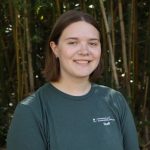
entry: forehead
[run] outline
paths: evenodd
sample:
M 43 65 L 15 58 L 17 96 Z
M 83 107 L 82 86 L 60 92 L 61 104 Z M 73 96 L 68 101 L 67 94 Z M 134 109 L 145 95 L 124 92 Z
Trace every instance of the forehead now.
M 87 22 L 83 21 L 80 21 L 72 23 L 66 27 L 63 31 L 61 36 L 81 36 L 85 35 L 95 37 L 99 37 L 99 31 L 91 24 Z

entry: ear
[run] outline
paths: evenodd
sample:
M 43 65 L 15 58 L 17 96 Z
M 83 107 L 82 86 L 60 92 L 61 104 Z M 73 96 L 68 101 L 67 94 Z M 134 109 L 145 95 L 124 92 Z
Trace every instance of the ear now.
M 49 44 L 49 45 L 51 48 L 53 52 L 57 59 L 58 55 L 58 49 L 57 44 L 53 41 L 52 40 Z

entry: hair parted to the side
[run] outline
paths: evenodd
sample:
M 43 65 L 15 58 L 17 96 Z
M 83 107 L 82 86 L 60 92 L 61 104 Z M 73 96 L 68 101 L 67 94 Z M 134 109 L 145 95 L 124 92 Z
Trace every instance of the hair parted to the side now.
M 48 46 L 51 41 L 55 42 L 55 44 L 58 44 L 59 39 L 62 33 L 66 27 L 73 23 L 80 21 L 84 21 L 92 25 L 93 26 L 100 32 L 99 26 L 98 25 L 96 21 L 92 16 L 85 12 L 76 10 L 69 10 L 61 15 L 56 22 L 52 30 L 48 41 Z M 49 47 L 46 51 L 45 62 L 44 70 L 43 71 L 43 75 L 46 80 L 46 81 L 50 82 L 51 81 L 56 82 L 54 81 L 59 81 L 60 75 L 60 67 L 59 60 L 54 54 L 52 50 L 49 45 Z M 98 78 L 100 78 L 102 67 L 101 62 L 101 58 L 100 61 L 97 67 L 90 76 L 89 79 L 92 83 L 93 82 L 97 81 Z

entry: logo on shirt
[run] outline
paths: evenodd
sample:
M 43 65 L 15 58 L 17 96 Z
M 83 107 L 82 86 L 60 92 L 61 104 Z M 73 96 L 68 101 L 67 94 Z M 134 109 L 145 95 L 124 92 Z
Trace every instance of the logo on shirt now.
M 104 126 L 108 126 L 112 123 L 110 122 L 114 122 L 116 120 L 114 119 L 109 116 L 110 117 L 97 118 L 93 118 L 93 123 L 103 123 Z

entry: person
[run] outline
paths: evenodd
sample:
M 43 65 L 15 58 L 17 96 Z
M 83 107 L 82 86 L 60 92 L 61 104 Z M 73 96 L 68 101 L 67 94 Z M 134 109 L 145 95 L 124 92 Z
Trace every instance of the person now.
M 100 32 L 98 24 L 92 16 L 83 11 L 69 10 L 60 16 L 53 28 L 49 40 L 49 48 L 46 54 L 46 61 L 43 74 L 47 82 L 31 95 L 26 98 L 17 105 L 7 136 L 7 149 L 10 150 L 101 150 L 139 150 L 137 134 L 132 114 L 126 101 L 120 92 L 105 86 L 96 84 L 95 82 L 100 75 L 101 69 L 101 53 Z

